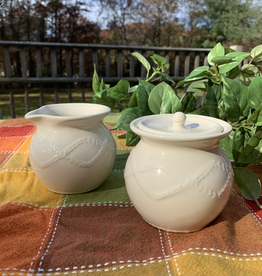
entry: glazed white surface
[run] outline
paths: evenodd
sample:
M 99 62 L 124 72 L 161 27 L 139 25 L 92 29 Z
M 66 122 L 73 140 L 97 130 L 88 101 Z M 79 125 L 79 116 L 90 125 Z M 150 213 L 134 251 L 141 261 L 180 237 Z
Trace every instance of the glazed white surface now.
M 35 122 L 37 126 L 37 130 L 34 134 L 29 147 L 29 157 L 34 172 L 41 182 L 50 190 L 55 192 L 68 194 L 73 193 L 80 193 L 92 190 L 101 185 L 109 174 L 113 166 L 115 158 L 116 150 L 115 142 L 110 132 L 104 125 L 102 121 L 105 116 L 110 112 L 110 108 L 101 105 L 84 103 L 82 104 L 57 104 L 44 106 L 37 110 L 32 111 L 26 114 L 26 118 Z
M 140 118 L 132 122 L 132 130 L 136 133 L 141 136 L 141 140 L 131 153 L 127 161 L 125 171 L 125 180 L 128 193 L 134 206 L 143 218 L 149 223 L 159 228 L 170 231 L 177 232 L 190 232 L 200 230 L 218 216 L 225 206 L 229 198 L 232 186 L 233 178 L 233 172 L 230 161 L 218 145 L 219 139 L 229 134 L 231 130 L 227 123 L 221 121 L 222 131 L 214 133 L 202 133 L 200 137 L 192 134 L 184 134 L 187 139 L 183 140 L 180 136 L 175 133 L 167 138 L 164 134 L 158 135 L 154 132 L 147 131 L 139 129 L 139 120 L 144 120 Z M 158 119 L 163 115 L 153 115 L 152 118 L 148 117 L 153 125 L 154 116 Z M 191 119 L 194 119 L 197 123 L 198 116 L 190 115 Z M 220 120 L 215 119 L 215 123 L 220 125 Z M 200 119 L 205 119 L 202 115 Z

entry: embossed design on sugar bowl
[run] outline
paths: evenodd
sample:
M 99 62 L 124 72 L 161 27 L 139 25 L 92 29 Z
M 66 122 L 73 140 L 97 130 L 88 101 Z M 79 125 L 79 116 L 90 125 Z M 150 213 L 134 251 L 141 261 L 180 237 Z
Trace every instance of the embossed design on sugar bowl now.
M 229 198 L 233 180 L 233 172 L 231 164 L 228 158 L 219 146 L 219 140 L 231 133 L 231 126 L 222 120 L 198 115 L 184 115 L 181 111 L 174 115 L 170 114 L 152 115 L 136 119 L 131 124 L 131 129 L 141 137 L 140 143 L 132 150 L 127 161 L 124 175 L 128 194 L 135 208 L 148 223 L 161 229 L 176 232 L 193 232 L 201 229 L 213 220 L 221 213 Z
M 100 186 L 105 180 L 109 174 L 113 166 L 116 152 L 116 145 L 111 133 L 103 124 L 102 119 L 110 112 L 110 108 L 102 105 L 81 103 L 75 104 L 61 104 L 47 105 L 26 114 L 26 118 L 35 122 L 37 126 L 37 130 L 34 134 L 30 144 L 29 157 L 34 172 L 39 179 L 49 190 L 60 193 L 80 193 L 92 190 Z

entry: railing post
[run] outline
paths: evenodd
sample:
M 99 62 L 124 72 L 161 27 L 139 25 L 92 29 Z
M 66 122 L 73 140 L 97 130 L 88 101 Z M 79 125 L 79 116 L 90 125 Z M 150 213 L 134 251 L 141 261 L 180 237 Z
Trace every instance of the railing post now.
M 168 65 L 170 61 L 169 56 L 169 52 L 165 52 L 166 65 L 167 63 Z M 165 72 L 168 74 L 169 74 L 169 67 Z
M 11 62 L 10 55 L 8 47 L 4 47 L 4 54 L 5 66 L 6 76 L 7 78 L 11 78 L 12 77 L 11 68 Z M 10 109 L 12 118 L 14 118 L 16 117 L 15 110 L 13 94 L 11 86 L 11 83 L 9 86 L 9 93 Z
M 57 77 L 57 57 L 56 48 L 52 48 L 51 51 L 51 55 L 52 71 L 52 77 L 55 78 Z M 58 103 L 58 96 L 57 89 L 57 85 L 55 84 L 54 90 L 55 94 L 54 97 L 55 103 Z
M 85 50 L 81 49 L 79 51 L 79 65 L 80 77 L 85 77 L 85 67 L 84 69 L 85 62 L 84 51 Z
M 200 59 L 200 57 L 198 53 L 196 53 L 194 61 L 194 69 L 199 67 Z
M 174 77 L 179 77 L 180 61 L 180 54 L 179 52 L 175 52 L 175 57 L 174 72 Z
M 208 66 L 209 65 L 208 62 L 208 55 L 205 54 L 204 61 L 204 66 Z
M 22 77 L 24 78 L 27 78 L 27 66 L 26 61 L 25 48 L 23 47 L 22 46 L 20 50 L 21 58 L 22 73 Z M 25 93 L 24 91 L 24 98 L 26 110 L 26 112 L 28 112 L 30 111 L 28 90 L 28 86 L 26 83 L 24 86 Z
M 37 76 L 38 78 L 42 78 L 42 54 L 41 49 L 42 48 L 38 47 L 36 49 L 36 58 L 37 72 Z M 39 88 L 40 92 L 40 97 L 39 95 L 40 106 L 43 106 L 44 104 L 43 86 L 41 83 Z
M 15 110 L 14 99 L 12 89 L 13 88 L 9 87 L 9 95 L 10 105 L 11 113 L 11 117 L 14 118 L 16 117 Z
M 71 51 L 70 49 L 66 49 L 66 73 L 67 77 L 72 77 L 71 61 Z M 68 102 L 72 102 L 71 86 L 72 85 L 68 84 Z
M 108 48 L 106 51 L 106 77 L 111 77 L 111 64 L 110 55 L 110 51 Z
M 95 64 L 96 70 L 97 74 L 99 70 L 98 65 L 98 56 L 97 49 L 93 49 L 93 64 Z
M 85 70 L 84 66 L 85 62 L 84 64 L 85 58 L 84 53 L 84 49 L 80 49 L 79 52 L 79 61 L 80 77 L 83 78 L 85 77 Z M 81 98 L 82 102 L 85 102 L 85 95 L 84 84 L 81 83 L 82 93 Z
M 22 76 L 23 78 L 27 78 L 27 66 L 26 61 L 25 48 L 23 47 L 22 46 L 20 50 L 21 58 L 22 72 Z
M 189 75 L 190 69 L 190 53 L 186 53 L 185 61 L 184 66 L 184 75 L 185 77 Z
M 118 77 L 121 77 L 119 78 L 123 77 L 123 52 L 122 50 L 118 50 Z
M 8 47 L 4 47 L 4 56 L 5 64 L 6 76 L 7 78 L 11 78 L 12 77 L 11 68 L 11 62 L 10 55 Z
M 141 77 L 144 78 L 146 77 L 146 69 L 141 63 Z M 146 51 L 142 51 L 142 55 L 146 58 Z
M 135 77 L 135 59 L 133 55 L 130 55 L 130 77 Z

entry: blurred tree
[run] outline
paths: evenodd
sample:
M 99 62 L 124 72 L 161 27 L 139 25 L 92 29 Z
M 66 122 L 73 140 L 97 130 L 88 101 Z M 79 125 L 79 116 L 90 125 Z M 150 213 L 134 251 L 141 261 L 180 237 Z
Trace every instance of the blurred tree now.
M 127 25 L 131 24 L 131 23 L 135 22 L 135 16 L 137 12 L 136 9 L 136 0 L 98 0 L 98 5 L 100 5 L 100 13 L 99 17 L 105 24 L 110 30 L 110 37 L 107 38 L 111 41 L 114 41 L 114 44 L 122 44 L 126 45 L 130 43 L 129 42 L 127 36 Z
M 170 0 L 142 0 L 136 4 L 137 9 L 137 13 L 139 17 L 140 22 L 148 24 L 150 26 L 150 30 L 146 34 L 146 40 L 151 42 L 151 45 L 158 46 L 162 45 L 169 46 L 171 41 L 167 42 L 172 35 L 176 32 L 177 14 L 178 5 L 176 1 Z M 163 29 L 167 30 L 164 36 Z
M 203 0 L 198 3 L 203 6 L 204 10 L 203 23 L 203 27 L 205 27 L 207 31 L 207 36 L 203 44 L 204 47 L 211 47 L 220 42 L 223 44 L 229 43 L 230 44 L 234 44 L 237 42 L 246 42 L 255 38 L 255 35 L 258 30 L 256 28 L 256 21 L 261 18 L 260 11 L 257 5 L 258 4 L 254 5 L 254 0 L 215 0 L 217 1 L 209 0 Z

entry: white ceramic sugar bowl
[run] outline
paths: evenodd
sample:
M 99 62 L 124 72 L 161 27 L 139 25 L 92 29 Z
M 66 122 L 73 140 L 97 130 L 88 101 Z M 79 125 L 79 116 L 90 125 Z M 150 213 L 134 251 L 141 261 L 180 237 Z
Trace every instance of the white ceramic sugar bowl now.
M 127 161 L 124 175 L 128 194 L 134 206 L 146 222 L 154 226 L 164 230 L 176 232 L 191 232 L 200 230 L 217 217 L 225 206 L 230 196 L 233 179 L 233 172 L 230 161 L 219 146 L 219 140 L 228 135 L 232 129 L 228 123 L 215 118 L 197 115 L 186 115 L 180 111 L 174 114 L 167 114 L 153 115 L 139 118 L 133 121 L 130 126 L 133 131 L 141 137 L 140 141 L 130 154 Z
M 67 194 L 87 192 L 96 188 L 102 184 L 110 173 L 114 163 L 116 151 L 116 145 L 113 136 L 103 123 L 102 120 L 106 115 L 110 113 L 111 109 L 103 105 L 82 103 L 71 103 L 67 104 L 59 104 L 47 105 L 26 114 L 26 118 L 33 121 L 37 126 L 37 130 L 34 134 L 29 147 L 29 154 L 30 162 L 34 172 L 41 182 L 50 190 L 55 192 Z

